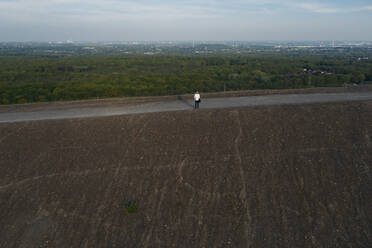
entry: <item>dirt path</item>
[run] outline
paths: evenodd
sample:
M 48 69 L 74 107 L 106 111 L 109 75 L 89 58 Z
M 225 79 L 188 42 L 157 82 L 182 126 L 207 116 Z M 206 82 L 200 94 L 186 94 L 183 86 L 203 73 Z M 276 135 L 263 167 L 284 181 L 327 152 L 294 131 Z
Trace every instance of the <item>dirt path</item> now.
M 101 107 L 97 106 L 87 107 L 76 107 L 65 109 L 55 109 L 32 111 L 0 112 L 0 123 L 7 123 L 45 120 L 95 117 L 150 113 L 193 110 L 193 100 L 185 99 L 179 96 L 178 100 L 172 101 L 163 101 L 147 103 L 141 103 L 125 105 L 106 105 Z M 275 105 L 300 104 L 322 103 L 331 102 L 358 101 L 372 100 L 372 91 L 367 92 L 332 93 L 298 94 L 275 95 L 257 96 L 232 97 L 218 98 L 211 98 L 203 99 L 201 105 L 201 109 L 213 109 L 239 107 Z

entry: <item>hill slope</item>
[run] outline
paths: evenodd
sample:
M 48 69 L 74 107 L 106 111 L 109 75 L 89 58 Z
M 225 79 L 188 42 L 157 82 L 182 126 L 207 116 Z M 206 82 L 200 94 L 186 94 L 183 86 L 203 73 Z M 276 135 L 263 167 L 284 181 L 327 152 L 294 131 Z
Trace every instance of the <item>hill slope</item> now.
M 0 247 L 274 247 L 369 247 L 372 243 L 372 197 L 372 113 L 372 102 L 343 103 L 189 111 L 81 119 L 0 124 L 0 229 Z M 128 213 L 130 203 L 137 202 L 137 208 L 132 204 L 134 213 Z

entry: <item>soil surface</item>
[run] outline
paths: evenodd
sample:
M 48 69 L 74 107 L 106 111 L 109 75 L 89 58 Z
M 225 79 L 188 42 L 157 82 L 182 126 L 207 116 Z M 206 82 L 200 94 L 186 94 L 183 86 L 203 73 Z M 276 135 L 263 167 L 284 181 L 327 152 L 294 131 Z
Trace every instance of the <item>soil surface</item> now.
M 167 112 L 78 119 L 52 120 L 0 124 L 0 247 L 268 247 L 372 247 L 372 101 L 357 102 L 250 107 L 193 111 Z

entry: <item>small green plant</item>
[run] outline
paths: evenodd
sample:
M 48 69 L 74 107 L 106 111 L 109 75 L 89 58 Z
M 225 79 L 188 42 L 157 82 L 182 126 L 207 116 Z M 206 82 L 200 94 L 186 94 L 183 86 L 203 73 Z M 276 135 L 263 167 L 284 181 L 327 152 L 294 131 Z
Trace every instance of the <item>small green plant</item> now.
M 136 201 L 130 201 L 126 203 L 124 207 L 125 207 L 125 211 L 128 213 L 136 213 L 138 209 L 138 205 Z

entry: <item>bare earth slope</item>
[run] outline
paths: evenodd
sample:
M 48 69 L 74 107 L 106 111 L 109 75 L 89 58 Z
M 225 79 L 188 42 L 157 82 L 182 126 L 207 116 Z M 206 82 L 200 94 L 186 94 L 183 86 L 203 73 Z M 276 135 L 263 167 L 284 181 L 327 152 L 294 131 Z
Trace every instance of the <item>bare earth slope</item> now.
M 212 110 L 169 112 L 67 120 L 54 120 L 0 124 L 0 247 L 232 247 L 372 247 L 372 100 L 346 103 L 274 106 Z M 124 205 L 131 201 L 139 203 L 136 213 L 128 213 Z

